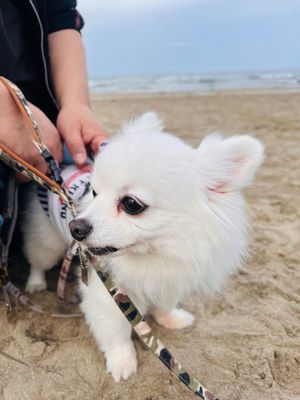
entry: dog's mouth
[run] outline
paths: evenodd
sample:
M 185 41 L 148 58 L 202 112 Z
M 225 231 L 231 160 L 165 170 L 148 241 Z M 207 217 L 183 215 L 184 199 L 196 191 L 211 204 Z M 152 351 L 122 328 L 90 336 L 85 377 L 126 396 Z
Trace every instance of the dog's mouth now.
M 105 247 L 89 247 L 88 250 L 91 254 L 98 256 L 101 256 L 117 252 L 120 249 L 111 246 L 107 246 Z

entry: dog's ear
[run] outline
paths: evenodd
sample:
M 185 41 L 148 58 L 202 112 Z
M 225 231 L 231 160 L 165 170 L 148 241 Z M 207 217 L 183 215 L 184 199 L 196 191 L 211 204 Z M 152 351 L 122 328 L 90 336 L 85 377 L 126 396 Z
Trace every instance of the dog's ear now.
M 160 132 L 163 130 L 164 126 L 162 121 L 155 112 L 146 112 L 139 117 L 124 123 L 122 131 L 123 134 L 136 134 L 144 132 L 158 131 Z
M 252 137 L 245 135 L 239 135 L 224 139 L 221 134 L 212 134 L 204 139 L 197 150 L 197 163 L 202 179 L 204 179 L 205 186 L 211 191 L 218 193 L 222 193 L 239 190 L 245 187 L 251 183 L 257 170 L 263 161 L 264 157 L 264 147 L 260 141 Z

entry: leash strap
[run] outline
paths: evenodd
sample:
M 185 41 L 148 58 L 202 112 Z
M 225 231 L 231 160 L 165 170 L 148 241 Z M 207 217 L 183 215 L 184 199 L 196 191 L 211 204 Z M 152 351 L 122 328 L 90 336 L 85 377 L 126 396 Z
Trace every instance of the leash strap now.
M 41 155 L 49 167 L 52 179 L 42 173 L 20 157 L 2 143 L 0 141 L 0 157 L 7 165 L 28 178 L 35 181 L 40 185 L 53 192 L 59 195 L 62 199 L 72 211 L 75 216 L 75 207 L 64 186 L 59 167 L 56 161 L 49 151 L 44 143 L 37 124 L 34 118 L 30 108 L 21 90 L 13 83 L 7 79 L 0 76 L 0 80 L 4 85 L 12 96 L 25 119 L 28 126 L 34 138 L 33 142 L 37 147 Z
M 132 326 L 139 338 L 153 353 L 171 372 L 174 376 L 187 386 L 193 393 L 204 400 L 218 400 L 200 382 L 195 379 L 184 369 L 167 348 L 153 333 L 150 326 L 139 312 L 131 300 L 125 295 L 119 292 L 109 275 L 100 271 L 97 274 L 109 292 L 124 315 Z M 49 166 L 53 180 L 52 180 L 30 165 L 1 143 L 0 144 L 0 158 L 8 165 L 29 178 L 35 180 L 38 184 L 59 195 L 72 211 L 73 215 L 76 216 L 76 211 L 72 200 L 64 188 L 63 183 L 57 163 L 49 152 L 41 137 L 40 132 L 25 98 L 23 94 L 18 87 L 11 82 L 1 76 L 0 79 L 7 88 L 15 100 L 22 113 L 25 117 L 35 139 L 35 143 L 40 151 L 41 155 Z M 36 312 L 45 314 L 45 311 L 31 300 L 9 281 L 4 282 L 0 278 L 0 288 L 5 286 L 4 292 L 8 291 L 12 294 L 21 302 L 26 305 L 32 310 Z M 61 301 L 64 301 L 64 295 L 67 273 L 70 267 L 75 251 L 74 241 L 67 251 L 63 266 L 61 273 L 61 280 L 62 284 L 58 289 L 58 293 Z M 86 284 L 87 272 L 87 263 L 80 250 L 80 246 L 77 245 L 79 251 L 79 255 L 83 279 Z M 76 314 L 50 314 L 51 316 L 62 317 L 79 316 Z
M 25 97 L 19 88 L 13 83 L 4 77 L 0 77 L 0 80 L 7 89 L 14 100 L 25 119 L 34 139 L 33 142 L 37 147 L 41 155 L 49 167 L 52 179 L 47 176 L 24 160 L 1 142 L 0 143 L 0 158 L 6 165 L 30 179 L 35 181 L 39 185 L 56 194 L 62 199 L 71 210 L 73 217 L 77 214 L 72 200 L 65 189 L 58 164 L 47 148 L 43 141 L 40 131 Z M 7 262 L 7 255 L 10 242 L 2 247 L 1 259 L 3 260 L 3 264 L 0 269 L 0 289 L 2 290 L 8 311 L 14 311 L 10 299 L 9 294 L 13 295 L 18 301 L 32 310 L 32 311 L 57 317 L 74 317 L 83 316 L 80 314 L 50 314 L 45 311 L 18 288 L 8 279 Z M 7 204 L 13 208 L 14 213 L 16 214 L 17 207 L 15 207 L 15 201 L 11 198 Z M 65 290 L 63 286 L 67 280 L 63 280 L 60 289 L 64 294 Z M 6 216 L 5 221 L 9 221 L 9 216 Z M 4 255 L 2 251 L 7 251 Z
M 66 299 L 66 295 L 67 279 L 68 275 L 74 256 L 78 254 L 78 249 L 79 249 L 77 241 L 73 241 L 66 251 L 60 271 L 57 286 L 57 296 L 61 304 L 64 306 L 68 304 L 74 304 L 80 302 L 75 290 L 75 292 L 72 297 L 72 298 L 67 301 Z M 83 282 L 87 284 L 87 281 Z M 81 265 L 81 269 L 83 268 Z
M 61 318 L 72 318 L 77 317 L 81 318 L 84 316 L 80 313 L 50 313 L 45 310 L 39 305 L 32 300 L 24 293 L 10 281 L 9 280 L 6 284 L 6 289 L 10 294 L 14 296 L 15 299 L 35 313 L 46 315 L 50 317 Z
M 131 300 L 125 295 L 119 292 L 117 288 L 108 274 L 101 271 L 96 271 L 99 277 L 130 324 L 139 338 L 166 367 L 170 370 L 173 375 L 183 383 L 196 395 L 205 400 L 219 400 L 198 381 L 189 374 L 175 358 L 167 348 L 161 341 L 161 340 L 154 335 L 150 326 L 145 320 Z
M 61 187 L 63 183 L 58 164 L 44 143 L 40 131 L 25 97 L 22 92 L 14 83 L 3 77 L 0 77 L 0 79 L 11 95 L 15 101 L 19 109 L 25 118 L 25 119 L 34 139 L 33 143 L 34 143 L 40 152 L 42 157 L 48 165 L 51 173 L 52 179 Z
M 12 311 L 13 309 L 10 297 L 6 287 L 6 283 L 8 282 L 8 264 L 9 262 L 8 257 L 9 249 L 12 239 L 14 229 L 16 224 L 18 209 L 18 184 L 16 181 L 14 172 L 10 170 L 6 180 L 7 188 L 4 196 L 3 203 L 2 215 L 3 221 L 1 228 L 0 243 L 0 288 L 3 294 L 8 312 Z

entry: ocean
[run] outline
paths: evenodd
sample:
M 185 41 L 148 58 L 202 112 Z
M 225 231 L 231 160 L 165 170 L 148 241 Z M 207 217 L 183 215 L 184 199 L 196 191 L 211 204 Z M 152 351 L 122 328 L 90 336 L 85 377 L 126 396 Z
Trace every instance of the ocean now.
M 118 93 L 141 92 L 209 92 L 228 90 L 267 89 L 289 89 L 300 90 L 300 71 L 283 71 L 279 72 L 265 71 L 263 72 L 233 73 L 181 74 L 132 76 L 116 77 L 103 77 L 89 80 L 90 89 L 92 93 Z

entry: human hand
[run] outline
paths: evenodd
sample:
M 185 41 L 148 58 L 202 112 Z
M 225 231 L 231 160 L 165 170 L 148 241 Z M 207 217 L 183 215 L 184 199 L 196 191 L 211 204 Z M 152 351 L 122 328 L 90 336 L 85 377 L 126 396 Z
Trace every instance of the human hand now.
M 23 159 L 45 174 L 48 169 L 47 165 L 41 156 L 38 150 L 34 144 L 32 134 L 26 122 L 25 118 L 21 113 L 7 89 L 0 83 L 0 102 L 1 106 L 0 111 L 0 141 Z M 35 106 L 29 103 L 31 109 L 34 117 L 39 127 L 42 136 L 51 153 L 52 153 L 58 162 L 62 161 L 63 149 L 59 134 L 56 128 L 42 111 Z
M 81 105 L 77 104 L 63 107 L 58 114 L 57 123 L 57 128 L 62 137 L 65 141 L 68 148 L 76 164 L 80 167 L 86 162 L 87 156 L 85 145 L 89 145 L 95 154 L 98 150 L 99 146 L 107 137 L 107 133 L 101 126 L 94 116 L 90 108 L 86 105 Z

